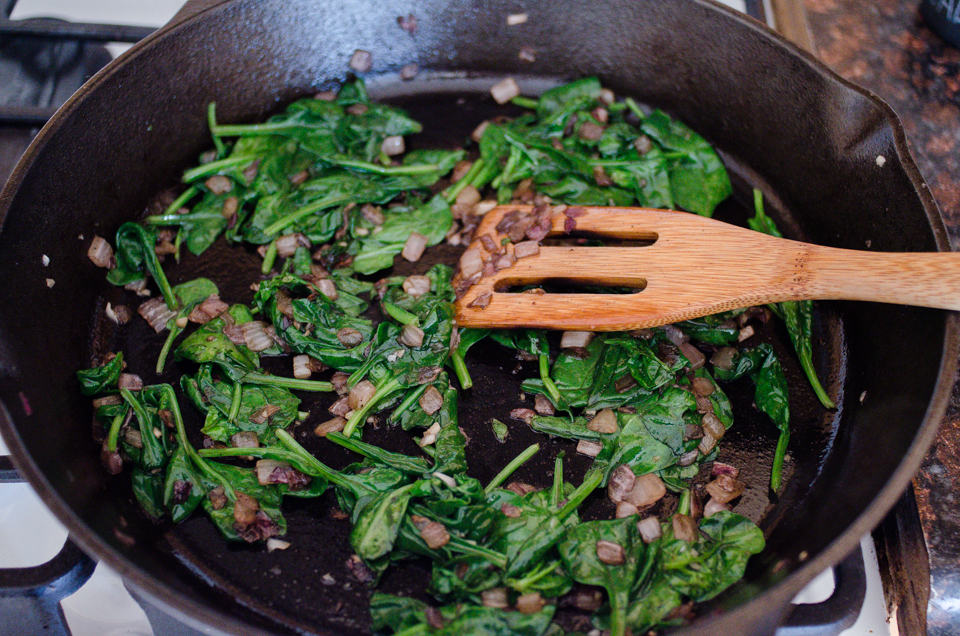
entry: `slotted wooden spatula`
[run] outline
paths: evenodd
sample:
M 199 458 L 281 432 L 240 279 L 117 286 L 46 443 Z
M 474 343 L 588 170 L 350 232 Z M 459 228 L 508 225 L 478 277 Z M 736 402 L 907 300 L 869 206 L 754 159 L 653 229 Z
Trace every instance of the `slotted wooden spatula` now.
M 593 331 L 616 331 L 656 326 L 748 306 L 791 300 L 840 299 L 902 304 L 960 310 L 960 255 L 949 253 L 888 253 L 829 248 L 770 236 L 689 213 L 639 208 L 580 207 L 536 213 L 530 206 L 504 205 L 487 213 L 475 234 L 475 239 L 461 260 L 461 272 L 453 279 L 458 292 L 457 321 L 461 327 L 521 327 Z M 536 245 L 504 240 L 511 230 L 516 238 L 531 223 L 549 231 L 548 237 L 589 236 L 650 242 L 640 246 L 540 246 L 536 255 L 513 258 L 536 250 Z M 637 293 L 550 293 L 510 291 L 518 288 L 551 282 L 637 289 Z M 478 275 L 478 263 L 484 263 L 484 271 Z

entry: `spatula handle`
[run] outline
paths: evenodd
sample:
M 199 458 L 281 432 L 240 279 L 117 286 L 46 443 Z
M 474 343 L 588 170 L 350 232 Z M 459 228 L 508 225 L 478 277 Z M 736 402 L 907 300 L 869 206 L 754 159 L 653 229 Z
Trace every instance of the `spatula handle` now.
M 920 306 L 956 310 L 960 310 L 960 254 L 947 252 L 927 253 L 878 253 L 809 246 L 809 259 L 805 267 L 798 268 L 798 276 L 810 278 L 800 281 L 798 289 L 806 299 L 844 299 Z

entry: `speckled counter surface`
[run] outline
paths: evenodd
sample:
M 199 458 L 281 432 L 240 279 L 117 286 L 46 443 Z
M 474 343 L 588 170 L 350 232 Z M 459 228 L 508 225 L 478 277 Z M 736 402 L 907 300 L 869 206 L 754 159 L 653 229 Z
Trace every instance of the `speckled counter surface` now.
M 919 12 L 919 0 L 908 2 L 893 0 L 803 0 L 815 50 L 820 59 L 842 76 L 879 95 L 900 115 L 916 161 L 939 205 L 955 250 L 960 249 L 960 51 L 949 45 L 927 27 Z M 937 441 L 913 484 L 919 520 L 917 536 L 920 551 L 912 556 L 894 555 L 890 559 L 906 558 L 906 573 L 893 581 L 887 596 L 899 620 L 901 633 L 912 636 L 922 630 L 925 612 L 926 632 L 932 636 L 960 634 L 960 388 L 957 384 Z M 905 536 L 887 540 L 892 544 L 910 544 L 912 503 L 907 504 L 883 527 Z M 922 577 L 927 575 L 926 563 L 918 563 L 925 549 L 929 566 L 929 598 Z

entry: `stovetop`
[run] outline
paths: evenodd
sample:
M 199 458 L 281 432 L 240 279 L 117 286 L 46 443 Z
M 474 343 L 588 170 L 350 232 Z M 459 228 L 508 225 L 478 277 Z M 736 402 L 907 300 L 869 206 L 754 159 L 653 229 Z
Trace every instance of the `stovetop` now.
M 6 179 L 17 157 L 25 149 L 40 122 L 78 87 L 78 80 L 88 76 L 131 45 L 127 43 L 97 41 L 80 45 L 69 41 L 44 50 L 35 40 L 19 37 L 0 40 L 0 86 L 23 86 L 13 95 L 0 95 L 0 103 L 21 105 L 6 122 L 0 115 L 0 182 Z M 81 559 L 57 584 L 65 587 L 80 586 L 60 603 L 71 636 L 148 636 L 155 633 L 144 611 L 128 593 L 120 576 L 105 566 Z M 66 531 L 25 483 L 0 483 L 0 568 L 32 568 L 63 556 Z M 10 17 L 41 25 L 49 22 L 30 18 L 55 18 L 76 23 L 104 23 L 132 26 L 123 34 L 131 42 L 166 22 L 183 5 L 183 0 L 35 0 L 0 0 L 0 7 L 14 5 Z M 866 597 L 855 625 L 842 632 L 844 636 L 897 633 L 896 623 L 889 624 L 874 539 L 867 535 L 861 543 L 866 575 Z M 815 605 L 829 599 L 835 588 L 833 571 L 826 571 L 797 596 L 796 603 Z M 770 3 L 779 4 L 777 0 L 726 0 L 726 4 L 759 18 L 774 16 Z M 7 64 L 12 59 L 32 56 L 35 64 L 60 71 L 41 83 L 22 81 L 36 69 Z M 36 633 L 58 634 L 55 628 L 37 626 Z M 805 632 L 784 628 L 783 636 Z M 880 559 L 886 567 L 890 557 L 884 551 Z M 0 440 L 0 456 L 7 452 Z

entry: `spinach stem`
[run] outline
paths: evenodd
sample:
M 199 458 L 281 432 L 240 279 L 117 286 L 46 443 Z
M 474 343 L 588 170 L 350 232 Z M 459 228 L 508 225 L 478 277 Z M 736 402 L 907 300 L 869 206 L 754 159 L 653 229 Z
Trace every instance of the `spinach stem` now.
M 242 382 L 235 382 L 234 385 L 230 408 L 227 417 L 228 421 L 232 423 L 235 422 L 239 414 L 242 400 Z
M 249 124 L 231 124 L 211 126 L 211 133 L 215 138 L 222 137 L 235 137 L 252 136 L 269 135 L 288 130 L 293 130 L 299 128 L 310 128 L 300 123 L 281 122 L 283 123 Z
M 604 476 L 604 471 L 600 469 L 591 469 L 584 481 L 571 495 L 564 506 L 558 511 L 557 515 L 561 521 L 573 513 L 594 490 L 602 483 Z
M 440 194 L 449 204 L 453 204 L 456 200 L 457 196 L 467 185 L 471 185 L 472 181 L 482 172 L 484 165 L 484 161 L 482 157 L 475 160 L 469 169 L 456 183 L 452 184 Z
M 624 101 L 627 106 L 636 116 L 642 120 L 646 119 L 646 114 L 644 114 L 637 103 L 631 98 L 627 97 Z
M 680 496 L 677 511 L 681 514 L 686 515 L 690 515 L 692 505 L 691 492 L 688 487 L 680 492 Z
M 342 432 L 345 436 L 349 437 L 353 435 L 358 426 L 365 418 L 372 408 L 380 402 L 387 396 L 400 388 L 400 382 L 397 378 L 392 378 L 377 388 L 375 393 L 366 405 L 355 411 L 348 420 Z
M 348 202 L 348 197 L 344 196 L 327 196 L 311 203 L 279 219 L 264 229 L 263 233 L 268 236 L 276 234 L 282 230 L 303 218 L 321 210 L 337 205 Z
M 330 382 L 291 378 L 270 375 L 254 372 L 249 372 L 243 376 L 242 380 L 250 384 L 272 386 L 283 388 L 307 391 L 324 392 L 328 392 L 333 390 L 333 386 Z
M 419 319 L 416 315 L 401 308 L 385 300 L 381 300 L 381 308 L 392 318 L 401 324 L 406 325 L 411 325 L 419 327 Z
M 445 547 L 462 554 L 476 556 L 487 559 L 495 565 L 502 569 L 506 567 L 506 556 L 499 552 L 478 546 L 459 537 L 451 536 L 450 540 Z
M 539 103 L 538 100 L 531 98 L 522 96 L 518 96 L 511 99 L 511 103 L 519 107 L 533 110 L 537 109 Z
M 799 359 L 801 366 L 804 371 L 813 390 L 819 400 L 824 407 L 831 410 L 837 406 L 828 395 L 820 382 L 813 364 L 812 358 L 808 355 L 800 354 Z
M 563 498 L 564 491 L 563 470 L 563 459 L 565 454 L 562 450 L 557 456 L 555 462 L 555 467 L 552 491 L 553 505 L 558 508 Z
M 215 220 L 222 220 L 223 216 L 219 212 L 197 213 L 180 214 L 167 212 L 160 215 L 155 215 L 144 218 L 142 222 L 146 225 L 155 226 L 180 226 L 198 221 Z
M 207 114 L 208 126 L 211 132 L 217 127 L 216 116 L 216 102 L 211 102 L 208 106 Z M 226 146 L 220 137 L 212 133 L 212 137 L 217 150 L 217 158 L 223 158 L 227 152 Z
M 176 395 L 170 385 L 160 385 L 163 392 L 167 398 L 170 410 L 173 415 L 177 433 L 178 440 L 187 455 L 197 468 L 210 479 L 220 484 L 231 501 L 236 501 L 236 493 L 229 481 L 207 463 L 198 453 L 189 441 Z
M 261 267 L 261 272 L 265 274 L 269 273 L 273 267 L 277 257 L 277 240 L 275 239 L 268 244 Z
M 131 413 L 129 408 L 125 411 L 120 413 L 112 419 L 108 433 L 106 442 L 108 451 L 113 452 L 117 451 L 119 432 L 128 414 Z
M 200 192 L 200 190 L 197 186 L 193 185 L 189 187 L 174 200 L 166 209 L 162 215 L 153 217 L 148 217 L 144 221 L 145 223 L 149 223 L 150 219 L 159 218 L 176 215 L 177 216 L 183 216 L 177 213 L 186 203 Z
M 182 179 L 185 182 L 191 182 L 201 178 L 213 175 L 225 169 L 237 167 L 243 164 L 252 162 L 256 160 L 258 156 L 252 155 L 235 155 L 205 164 L 184 172 Z
M 518 469 L 540 450 L 540 444 L 533 444 L 518 455 L 499 472 L 490 482 L 483 491 L 488 495 L 498 487 L 504 482 Z
M 782 471 L 787 447 L 789 443 L 790 433 L 788 429 L 783 429 L 780 435 L 773 460 L 770 485 L 772 490 L 776 493 L 779 491 L 781 485 Z
M 341 159 L 334 159 L 333 162 L 340 166 L 357 169 L 382 175 L 409 175 L 426 174 L 439 171 L 439 166 L 434 164 L 427 164 L 403 166 L 381 166 L 371 163 L 357 160 Z
M 173 324 L 168 327 L 169 333 L 159 354 L 155 369 L 155 371 L 158 375 L 162 373 L 167 358 L 174 342 L 176 338 L 182 331 L 176 324 L 177 317 L 171 320 Z
M 413 404 L 417 402 L 429 386 L 428 384 L 422 384 L 408 394 L 394 410 L 388 418 L 388 423 L 396 423 L 398 420 L 400 415 L 408 410 Z
M 451 353 L 450 357 L 455 373 L 462 389 L 466 390 L 472 387 L 472 378 L 467 368 L 463 354 L 458 351 L 460 350 L 455 350 Z
M 539 369 L 541 378 L 545 389 L 548 393 L 555 406 L 560 406 L 561 402 L 561 396 L 558 388 L 550 376 L 549 361 L 549 353 L 542 353 L 538 355 L 539 361 Z

